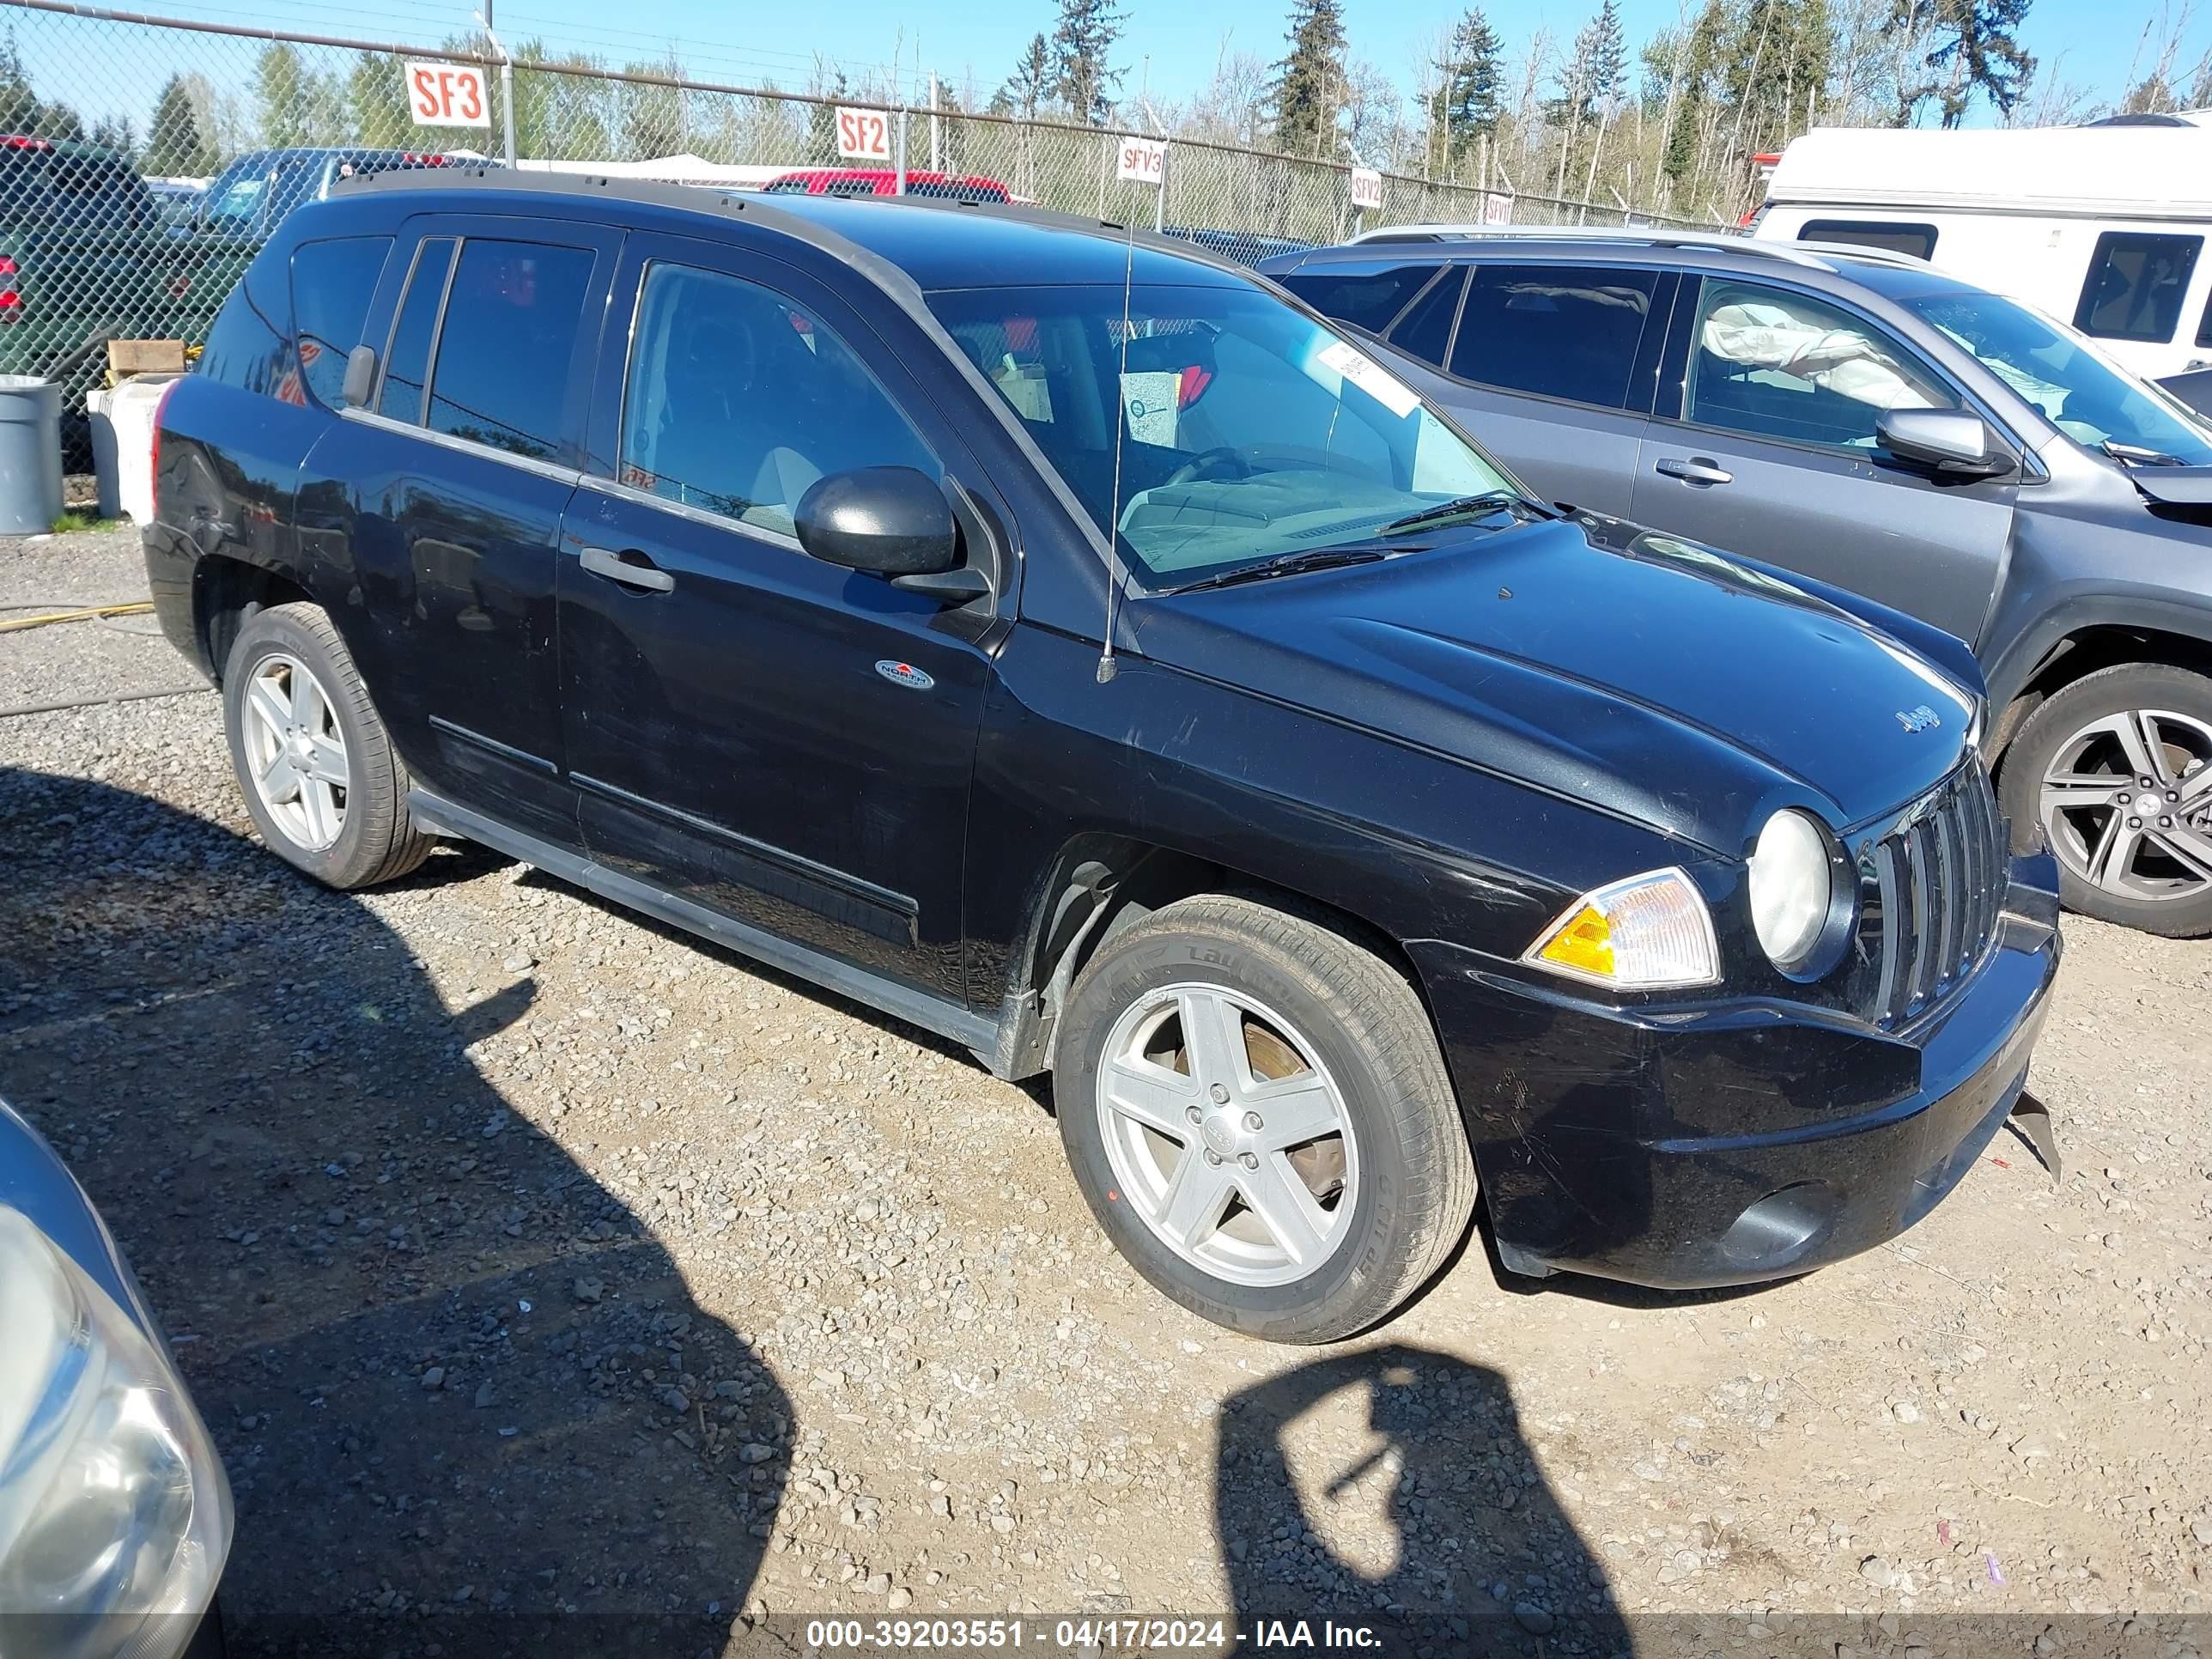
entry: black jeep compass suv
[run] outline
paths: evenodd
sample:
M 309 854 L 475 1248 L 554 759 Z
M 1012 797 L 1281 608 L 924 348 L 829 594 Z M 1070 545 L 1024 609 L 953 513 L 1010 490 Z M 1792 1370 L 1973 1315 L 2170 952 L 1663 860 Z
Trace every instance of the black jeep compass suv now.
M 1338 1338 L 1381 1320 L 1435 1271 L 1467 1229 L 1480 1181 L 1507 1267 L 1696 1286 L 1788 1274 L 1867 1247 L 1917 1220 L 1959 1181 L 2020 1093 L 2059 952 L 2051 860 L 2012 858 L 1975 745 L 1983 700 L 1966 650 L 1919 623 L 1753 563 L 1539 504 L 1388 368 L 1265 280 L 1195 248 L 1090 222 L 948 204 L 723 197 L 673 187 L 471 173 L 375 179 L 295 213 L 258 258 L 158 420 L 158 513 L 145 548 L 166 630 L 219 678 L 241 789 L 270 848 L 333 887 L 358 888 L 412 869 L 438 836 L 476 840 L 957 1041 L 1005 1078 L 1049 1072 L 1067 1154 L 1100 1224 L 1159 1288 L 1212 1320 L 1284 1341 Z

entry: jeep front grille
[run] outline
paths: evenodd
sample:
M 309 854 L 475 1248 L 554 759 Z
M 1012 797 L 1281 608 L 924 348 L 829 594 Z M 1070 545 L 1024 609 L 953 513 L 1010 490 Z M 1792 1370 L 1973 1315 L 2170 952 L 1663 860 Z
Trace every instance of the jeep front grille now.
M 1977 755 L 1935 790 L 1909 808 L 1878 838 L 1862 841 L 1859 864 L 1862 904 L 1861 946 L 1875 968 L 1869 1013 L 1886 1030 L 1914 1023 L 1940 1006 L 1982 961 L 1996 939 L 2008 873 L 2008 842 L 1985 769 Z

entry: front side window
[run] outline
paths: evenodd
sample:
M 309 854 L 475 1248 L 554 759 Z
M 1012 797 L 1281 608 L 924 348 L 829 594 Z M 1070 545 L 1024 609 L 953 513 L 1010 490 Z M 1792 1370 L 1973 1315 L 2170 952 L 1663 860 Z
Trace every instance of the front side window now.
M 1325 267 L 1289 273 L 1281 278 L 1282 284 L 1322 314 L 1380 335 L 1437 272 L 1437 263 Z
M 658 261 L 647 268 L 641 289 L 623 411 L 619 481 L 632 488 L 787 536 L 793 532 L 793 508 L 808 487 L 824 475 L 872 465 L 902 465 L 939 477 L 942 470 L 919 434 L 849 348 L 820 320 L 766 288 L 721 273 Z
M 2074 318 L 2075 326 L 2090 336 L 2134 341 L 2165 343 L 2173 339 L 2186 292 L 2202 245 L 2202 237 L 2108 231 L 2099 237 Z
M 2093 450 L 2110 443 L 2197 465 L 2212 465 L 2212 430 L 2184 407 L 2148 382 L 2112 362 L 2094 345 L 2015 302 L 1985 292 L 1965 289 L 1903 301 L 1907 308 L 1954 341 L 2075 441 Z
M 527 459 L 550 459 L 560 449 L 568 388 L 595 257 L 590 249 L 471 238 L 464 241 L 453 276 L 430 386 L 428 425 L 434 430 Z
M 1256 288 L 1138 283 L 1127 296 L 1118 284 L 943 290 L 925 296 L 934 313 L 1014 415 L 1102 532 L 1113 532 L 1126 565 L 1149 588 L 1168 587 L 1239 564 L 1376 541 L 1395 520 L 1462 496 L 1513 490 L 1510 481 L 1421 403 L 1417 394 L 1350 341 Z
M 1873 450 L 1879 415 L 1890 409 L 1952 407 L 1954 400 L 1912 365 L 1902 349 L 1862 319 L 1809 296 L 1757 284 L 1707 280 L 1687 368 L 1683 418 L 1692 422 L 1788 442 Z
M 1565 264 L 1549 266 L 1485 264 L 1476 268 L 1461 312 L 1450 362 L 1451 374 L 1483 385 L 1611 408 L 1626 406 L 1631 376 L 1660 273 L 1653 270 Z
M 450 237 L 422 241 L 414 262 L 393 332 L 380 391 L 377 412 L 410 425 L 421 423 L 430 351 L 457 243 Z
M 340 408 L 348 355 L 362 342 L 366 318 L 392 240 L 387 237 L 356 237 L 306 243 L 295 251 L 292 263 L 293 310 L 301 380 L 317 401 L 328 409 Z

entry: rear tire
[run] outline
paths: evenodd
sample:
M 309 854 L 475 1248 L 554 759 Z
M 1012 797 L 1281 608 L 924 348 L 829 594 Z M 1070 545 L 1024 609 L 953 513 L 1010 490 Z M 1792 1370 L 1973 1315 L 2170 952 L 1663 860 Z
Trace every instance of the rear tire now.
M 1211 1322 L 1265 1340 L 1310 1345 L 1352 1336 L 1384 1320 L 1435 1273 L 1468 1230 L 1477 1185 L 1471 1149 L 1430 1020 L 1413 988 L 1392 967 L 1325 923 L 1243 898 L 1206 895 L 1164 906 L 1102 946 L 1075 983 L 1054 1043 L 1054 1098 L 1064 1144 L 1085 1201 L 1125 1258 L 1163 1293 Z
M 2059 863 L 2062 901 L 2075 912 L 2165 937 L 2193 938 L 2212 933 L 2212 678 L 2164 665 L 2127 664 L 2094 672 L 2051 695 L 2022 723 L 2002 761 L 1999 794 L 2022 850 L 2047 836 Z
M 341 890 L 356 890 L 393 879 L 419 866 L 435 842 L 413 827 L 406 806 L 410 781 L 338 633 L 319 607 L 295 602 L 257 611 L 241 628 L 229 652 L 223 678 L 224 711 L 234 769 L 253 822 L 271 850 L 318 881 Z

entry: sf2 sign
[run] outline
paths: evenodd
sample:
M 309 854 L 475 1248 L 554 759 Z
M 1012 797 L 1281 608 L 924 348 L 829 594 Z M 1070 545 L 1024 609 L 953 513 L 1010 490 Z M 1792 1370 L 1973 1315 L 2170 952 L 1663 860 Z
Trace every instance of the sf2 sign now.
M 1379 210 L 1382 204 L 1382 181 L 1380 171 L 1362 167 L 1355 167 L 1351 170 L 1350 184 L 1351 203 L 1356 210 Z
M 483 70 L 477 65 L 410 61 L 405 65 L 410 112 L 416 125 L 489 128 L 492 122 Z
M 1165 141 L 1136 137 L 1124 137 L 1119 140 L 1117 176 L 1120 180 L 1139 182 L 1158 185 L 1164 183 L 1165 157 L 1168 147 Z
M 837 153 L 842 158 L 889 162 L 891 159 L 890 117 L 883 111 L 839 106 L 836 111 Z

